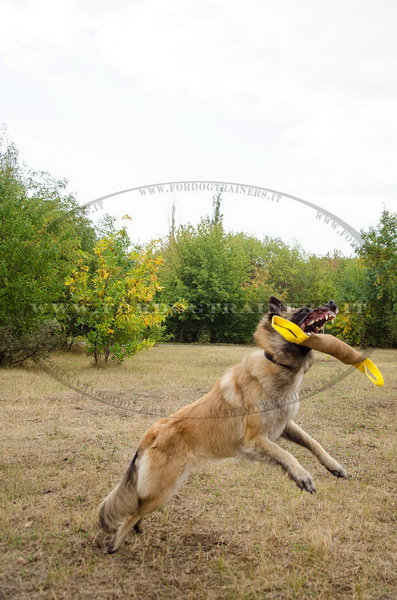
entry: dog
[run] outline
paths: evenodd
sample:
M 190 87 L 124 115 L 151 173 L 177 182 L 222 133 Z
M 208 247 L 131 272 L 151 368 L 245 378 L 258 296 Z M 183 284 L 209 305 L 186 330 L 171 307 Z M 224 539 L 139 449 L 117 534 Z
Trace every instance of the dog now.
M 253 336 L 259 348 L 246 355 L 241 362 L 228 370 L 202 398 L 180 409 L 169 417 L 158 420 L 146 431 L 123 478 L 102 502 L 99 511 L 99 524 L 105 531 L 116 532 L 107 550 L 108 554 L 118 551 L 131 529 L 138 533 L 143 518 L 166 504 L 182 485 L 193 466 L 203 459 L 217 459 L 237 457 L 273 463 L 281 467 L 301 490 L 315 494 L 316 488 L 312 477 L 289 452 L 275 443 L 281 436 L 309 449 L 324 467 L 337 477 L 347 478 L 346 470 L 314 440 L 294 422 L 299 406 L 299 391 L 304 374 L 313 364 L 313 350 L 288 342 L 271 327 L 272 315 L 280 315 L 298 325 L 307 333 L 322 331 L 325 323 L 336 317 L 337 307 L 333 300 L 313 310 L 306 307 L 296 310 L 288 309 L 280 300 L 272 295 L 268 314 L 262 317 Z

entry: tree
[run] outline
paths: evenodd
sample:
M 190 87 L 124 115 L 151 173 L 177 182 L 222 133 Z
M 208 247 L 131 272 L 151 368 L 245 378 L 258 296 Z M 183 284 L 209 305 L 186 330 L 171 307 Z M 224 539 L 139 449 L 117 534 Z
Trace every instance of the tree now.
M 66 193 L 66 182 L 54 180 L 47 172 L 36 173 L 19 166 L 18 152 L 14 145 L 8 141 L 4 130 L 0 139 L 0 337 L 13 341 L 0 349 L 0 364 L 11 364 L 24 361 L 24 357 L 37 356 L 41 347 L 48 349 L 52 345 L 44 342 L 44 337 L 57 343 L 61 328 L 59 324 L 64 308 L 64 291 L 63 281 L 77 260 L 79 249 L 87 251 L 94 246 L 95 234 L 94 229 L 73 197 Z
M 250 305 L 254 298 L 253 290 L 258 290 L 263 282 L 250 261 L 250 257 L 236 235 L 225 232 L 222 223 L 214 223 L 212 219 L 205 218 L 195 227 L 189 225 L 180 227 L 174 236 L 167 239 L 163 246 L 164 265 L 160 272 L 160 279 L 163 289 L 159 296 L 163 303 L 172 304 L 177 298 L 184 298 L 188 304 L 188 310 L 180 314 L 174 314 L 167 319 L 167 331 L 172 334 L 177 341 L 194 342 L 246 342 L 251 340 L 253 325 L 258 319 L 258 311 Z M 255 279 L 255 286 L 250 282 Z
M 267 282 L 272 294 L 276 295 L 290 305 L 301 305 L 307 303 L 310 297 L 308 287 L 308 283 L 305 271 L 305 263 L 307 256 L 301 247 L 297 244 L 290 246 L 284 242 L 279 238 L 266 237 L 262 240 L 250 241 L 250 249 L 248 250 L 252 261 L 267 273 Z M 243 246 L 247 247 L 248 239 L 244 234 L 239 234 Z
M 388 347 L 397 347 L 397 213 L 392 213 L 384 209 L 377 227 L 370 227 L 367 232 L 361 232 L 364 242 L 359 251 L 366 269 L 366 274 L 363 298 L 365 302 L 365 340 L 367 344 Z
M 183 303 L 176 303 L 169 309 L 163 309 L 153 302 L 156 293 L 160 288 L 157 275 L 162 260 L 157 254 L 153 245 L 129 250 L 130 244 L 126 228 L 107 235 L 98 241 L 94 249 L 96 264 L 91 269 L 87 261 L 88 257 L 83 254 L 77 267 L 64 283 L 70 290 L 71 302 L 78 307 L 77 323 L 86 333 L 89 351 L 94 357 L 96 364 L 107 363 L 109 358 L 119 362 L 146 347 L 153 346 L 161 337 L 163 333 L 162 322 L 172 310 L 179 311 L 184 309 Z
M 212 224 L 214 225 L 218 225 L 222 224 L 223 220 L 223 216 L 220 211 L 221 210 L 222 194 L 222 187 L 218 194 L 214 194 L 212 202 L 213 207 L 213 211 Z
M 168 331 L 179 341 L 244 342 L 250 341 L 259 316 L 266 311 L 269 296 L 275 294 L 288 303 L 295 306 L 321 304 L 335 296 L 338 257 L 319 257 L 305 253 L 298 244 L 289 246 L 280 239 L 267 237 L 261 240 L 244 233 L 226 233 L 223 227 L 221 209 L 221 192 L 213 197 L 213 218 L 202 219 L 196 228 L 190 225 L 180 227 L 176 233 L 174 228 L 165 243 L 163 251 L 165 262 L 160 274 L 164 290 L 160 297 L 168 303 L 179 297 L 185 297 L 189 304 L 189 309 L 185 314 L 170 317 L 167 321 Z

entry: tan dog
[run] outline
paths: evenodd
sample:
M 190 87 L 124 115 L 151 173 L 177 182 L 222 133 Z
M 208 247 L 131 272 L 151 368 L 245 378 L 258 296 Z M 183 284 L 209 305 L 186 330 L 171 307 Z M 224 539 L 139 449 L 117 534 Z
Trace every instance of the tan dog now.
M 250 459 L 269 462 L 280 465 L 301 490 L 315 493 L 315 486 L 312 477 L 289 452 L 278 446 L 275 441 L 282 436 L 309 449 L 328 470 L 337 477 L 347 477 L 346 471 L 313 439 L 293 422 L 299 407 L 298 396 L 303 376 L 313 363 L 312 351 L 308 348 L 287 342 L 271 326 L 271 318 L 275 314 L 288 318 L 308 333 L 320 331 L 326 321 L 335 317 L 337 308 L 333 301 L 312 311 L 305 307 L 292 312 L 277 298 L 271 296 L 269 313 L 261 319 L 254 336 L 259 349 L 247 354 L 241 363 L 229 369 L 206 395 L 168 417 L 155 422 L 144 435 L 124 477 L 101 504 L 99 513 L 101 526 L 108 531 L 118 530 L 107 550 L 110 554 L 118 550 L 132 528 L 138 533 L 142 518 L 165 505 L 178 490 L 195 464 L 202 459 L 217 459 L 242 456 Z

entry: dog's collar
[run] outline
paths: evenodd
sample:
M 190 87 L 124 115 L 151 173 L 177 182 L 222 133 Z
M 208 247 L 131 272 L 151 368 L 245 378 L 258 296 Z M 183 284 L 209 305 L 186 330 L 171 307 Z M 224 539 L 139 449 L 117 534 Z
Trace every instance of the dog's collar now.
M 294 368 L 293 366 L 277 362 L 274 357 L 271 353 L 265 350 L 264 353 L 265 357 L 276 365 L 281 366 L 288 369 L 293 370 Z

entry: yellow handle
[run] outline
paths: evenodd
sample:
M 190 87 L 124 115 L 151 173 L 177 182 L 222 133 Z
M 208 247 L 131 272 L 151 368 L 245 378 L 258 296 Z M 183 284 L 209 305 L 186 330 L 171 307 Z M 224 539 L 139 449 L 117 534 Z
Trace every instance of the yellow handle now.
M 374 363 L 368 358 L 367 358 L 362 361 L 353 365 L 353 366 L 361 371 L 366 374 L 369 379 L 377 386 L 384 386 L 384 381 L 383 377 L 381 373 Z
M 293 343 L 300 344 L 309 338 L 309 336 L 303 332 L 303 330 L 297 325 L 288 320 L 276 315 L 274 315 L 272 319 L 272 327 L 281 335 L 288 341 Z

